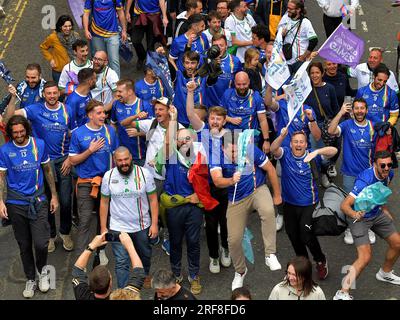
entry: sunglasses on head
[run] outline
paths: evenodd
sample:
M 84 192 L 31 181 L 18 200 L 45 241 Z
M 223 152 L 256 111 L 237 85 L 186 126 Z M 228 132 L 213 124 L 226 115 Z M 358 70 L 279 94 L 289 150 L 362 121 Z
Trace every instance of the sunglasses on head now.
M 380 168 L 383 169 L 387 168 L 386 167 L 386 165 L 389 169 L 390 168 L 393 166 L 393 163 L 382 163 L 381 165 L 380 163 Z

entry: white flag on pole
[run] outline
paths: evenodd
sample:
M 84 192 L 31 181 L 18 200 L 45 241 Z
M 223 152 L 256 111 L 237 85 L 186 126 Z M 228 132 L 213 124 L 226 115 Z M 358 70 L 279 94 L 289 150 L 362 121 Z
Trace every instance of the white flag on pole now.
M 288 106 L 288 110 L 289 122 L 287 126 L 289 125 L 297 113 L 312 90 L 311 82 L 308 75 L 307 71 L 306 71 L 311 61 L 305 61 L 302 65 L 298 70 L 289 84 L 282 86 L 286 96 Z
M 265 77 L 266 82 L 273 88 L 277 90 L 281 87 L 290 76 L 290 72 L 283 54 L 282 51 L 283 44 L 282 31 L 281 27 L 278 31 L 273 47 L 271 58 L 268 64 L 267 71 Z

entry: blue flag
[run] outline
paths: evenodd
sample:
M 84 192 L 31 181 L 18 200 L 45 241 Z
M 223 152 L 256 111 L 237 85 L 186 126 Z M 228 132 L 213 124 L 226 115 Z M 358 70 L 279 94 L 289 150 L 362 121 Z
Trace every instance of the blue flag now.
M 12 84 L 10 83 L 16 80 L 11 76 L 10 72 L 1 60 L 0 61 L 0 77 L 4 79 L 7 83 L 8 84 Z
M 167 58 L 163 55 L 159 54 L 156 52 L 149 51 L 147 54 L 146 65 L 153 70 L 156 75 L 161 81 L 166 91 L 167 97 L 172 98 L 174 93 L 173 86 L 169 69 Z
M 362 211 L 369 212 L 377 206 L 385 205 L 388 201 L 388 199 L 392 192 L 390 188 L 386 186 L 381 182 L 377 182 L 364 188 L 355 199 L 354 208 L 355 211 Z
M 254 254 L 251 242 L 252 238 L 253 240 L 253 235 L 251 231 L 246 226 L 244 233 L 242 243 L 242 247 L 246 258 L 250 263 L 254 264 Z

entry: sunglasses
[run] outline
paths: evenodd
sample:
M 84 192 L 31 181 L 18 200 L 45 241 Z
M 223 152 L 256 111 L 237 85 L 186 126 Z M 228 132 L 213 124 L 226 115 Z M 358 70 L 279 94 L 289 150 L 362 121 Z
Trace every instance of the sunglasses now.
M 393 163 L 382 163 L 381 165 L 380 163 L 380 168 L 383 169 L 387 168 L 385 167 L 391 168 L 393 165 Z
M 187 136 L 185 137 L 179 137 L 177 140 L 181 142 L 185 141 L 189 141 L 193 139 L 192 138 L 191 136 Z

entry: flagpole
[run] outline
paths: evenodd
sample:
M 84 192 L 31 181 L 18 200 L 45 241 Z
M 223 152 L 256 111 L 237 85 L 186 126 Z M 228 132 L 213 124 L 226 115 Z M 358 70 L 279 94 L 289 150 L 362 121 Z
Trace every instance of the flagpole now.
M 317 51 L 319 54 L 319 52 L 330 39 L 339 28 L 342 24 L 341 22 L 331 34 L 325 41 L 322 45 Z
M 237 188 L 238 183 L 236 183 L 235 186 L 233 198 L 232 204 L 234 204 L 235 200 L 235 199 Z

